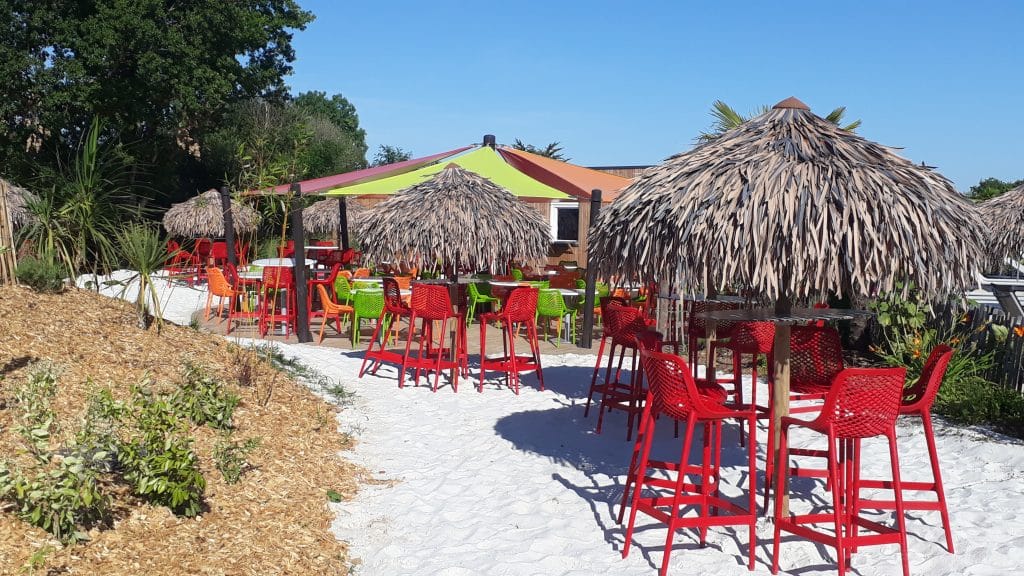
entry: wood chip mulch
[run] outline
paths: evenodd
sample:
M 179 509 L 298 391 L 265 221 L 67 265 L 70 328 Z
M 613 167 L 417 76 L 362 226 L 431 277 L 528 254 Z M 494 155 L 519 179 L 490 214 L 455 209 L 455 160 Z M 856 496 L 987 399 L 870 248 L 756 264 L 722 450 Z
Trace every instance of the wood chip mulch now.
M 351 440 L 337 431 L 336 408 L 260 360 L 256 367 L 255 386 L 241 387 L 236 382 L 240 355 L 249 354 L 217 336 L 168 324 L 158 336 L 157 329 L 139 330 L 131 305 L 79 289 L 56 295 L 41 295 L 21 287 L 0 287 L 0 459 L 16 460 L 23 445 L 14 430 L 12 391 L 36 360 L 51 359 L 63 368 L 54 408 L 62 430 L 74 429 L 81 418 L 90 386 L 108 386 L 117 398 L 128 398 L 130 387 L 147 375 L 158 383 L 173 383 L 178 378 L 182 358 L 189 358 L 220 373 L 242 400 L 234 415 L 236 440 L 258 436 L 262 443 L 247 459 L 255 466 L 237 484 L 227 485 L 210 456 L 219 434 L 207 426 L 192 429 L 206 482 L 205 505 L 209 508 L 195 519 L 178 518 L 166 509 L 121 497 L 112 528 L 91 531 L 89 541 L 64 548 L 44 531 L 25 524 L 0 502 L 0 574 L 26 573 L 21 569 L 33 553 L 48 545 L 54 548 L 37 574 L 159 574 L 164 575 L 349 574 L 347 548 L 328 531 L 332 516 L 327 503 L 328 489 L 351 499 L 364 472 L 341 458 L 340 452 L 351 447 Z M 256 398 L 272 388 L 269 404 L 262 407 Z

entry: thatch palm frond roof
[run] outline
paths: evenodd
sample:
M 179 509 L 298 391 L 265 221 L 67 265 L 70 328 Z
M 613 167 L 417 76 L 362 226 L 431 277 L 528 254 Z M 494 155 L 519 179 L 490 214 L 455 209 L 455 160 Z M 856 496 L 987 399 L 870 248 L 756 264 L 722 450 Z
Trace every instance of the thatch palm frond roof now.
M 986 253 L 989 269 L 996 270 L 1002 267 L 1004 259 L 1009 258 L 1019 260 L 1024 259 L 1024 184 L 993 198 L 975 205 L 985 224 L 986 232 Z
M 899 281 L 911 282 L 929 296 L 955 292 L 973 284 L 982 235 L 977 214 L 942 175 L 898 156 L 892 150 L 844 130 L 815 115 L 800 101 L 791 98 L 712 141 L 645 171 L 601 215 L 590 244 L 594 263 L 604 275 L 624 275 L 675 281 L 681 290 L 698 291 L 738 284 L 773 299 L 819 297 L 832 293 L 870 295 L 893 289 Z
M 307 233 L 315 235 L 323 235 L 332 234 L 338 231 L 340 226 L 339 203 L 339 198 L 332 198 L 318 201 L 305 208 L 302 213 L 304 228 Z M 363 206 L 353 201 L 347 201 L 345 205 L 349 227 L 353 227 L 356 221 L 366 210 Z
M 34 194 L 22 187 L 15 185 L 9 181 L 0 178 L 0 193 L 4 194 L 11 218 L 13 228 L 16 229 L 20 228 L 32 221 L 34 217 L 28 208 L 28 204 L 36 198 Z
M 550 240 L 550 226 L 540 213 L 515 198 L 511 193 L 487 179 L 453 164 L 449 165 L 427 181 L 410 187 L 367 210 L 356 224 L 356 234 L 360 239 L 364 255 L 375 261 L 401 260 L 414 265 L 432 266 L 438 262 L 476 269 L 494 269 L 512 260 L 539 262 L 545 258 Z
M 211 189 L 184 202 L 172 205 L 164 215 L 163 226 L 172 236 L 193 237 L 224 237 L 224 216 L 219 192 L 215 189 Z M 235 233 L 250 233 L 256 230 L 260 220 L 260 214 L 253 208 L 232 199 L 231 206 Z

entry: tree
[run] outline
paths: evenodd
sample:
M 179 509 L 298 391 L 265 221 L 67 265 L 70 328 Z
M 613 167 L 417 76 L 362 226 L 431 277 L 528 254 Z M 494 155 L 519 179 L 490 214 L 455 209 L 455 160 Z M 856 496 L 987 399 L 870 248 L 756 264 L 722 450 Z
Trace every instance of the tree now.
M 364 155 L 366 151 L 365 137 L 367 132 L 359 126 L 359 120 L 355 107 L 342 94 L 335 94 L 328 99 L 325 92 L 319 91 L 312 91 L 299 94 L 294 100 L 294 104 L 310 116 L 322 116 L 344 131 L 348 132 L 356 143 L 362 147 Z
M 31 162 L 52 163 L 79 142 L 94 115 L 105 119 L 103 139 L 130 143 L 138 161 L 152 165 L 155 176 L 175 179 L 183 160 L 201 153 L 205 136 L 215 127 L 229 104 L 257 96 L 281 102 L 287 94 L 283 78 L 290 73 L 295 54 L 292 45 L 292 30 L 302 30 L 313 18 L 293 0 L 250 0 L 246 2 L 195 0 L 185 3 L 157 0 L 0 0 L 0 74 L 6 79 L 0 86 L 0 160 L 24 166 Z
M 543 148 L 539 148 L 532 145 L 523 143 L 520 139 L 516 138 L 512 146 L 515 149 L 562 161 L 566 161 L 570 160 L 562 152 L 562 147 L 558 141 L 552 142 Z
M 1010 190 L 1019 186 L 1024 185 L 1024 179 L 1019 180 L 1012 182 L 1003 181 L 999 179 L 990 177 L 980 180 L 978 184 L 971 187 L 965 196 L 977 202 L 981 202 L 1000 195 Z
M 713 103 L 711 114 L 714 119 L 710 132 L 702 132 L 698 137 L 698 142 L 703 143 L 713 141 L 726 132 L 739 126 L 754 116 L 758 116 L 770 110 L 769 106 L 761 106 L 752 114 L 746 117 L 740 114 L 723 101 L 717 100 Z M 846 109 L 845 107 L 839 107 L 832 110 L 824 119 L 848 131 L 854 131 L 862 124 L 861 120 L 856 120 L 844 126 L 842 124 Z
M 397 146 L 384 145 L 380 145 L 375 154 L 370 166 L 375 167 L 382 166 L 408 160 L 412 157 L 411 153 Z

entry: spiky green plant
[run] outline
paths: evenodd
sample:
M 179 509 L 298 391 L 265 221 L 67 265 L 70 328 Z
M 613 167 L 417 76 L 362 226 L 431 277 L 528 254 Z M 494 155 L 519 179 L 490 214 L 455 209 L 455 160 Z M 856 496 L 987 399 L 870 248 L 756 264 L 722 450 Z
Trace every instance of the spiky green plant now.
M 116 232 L 116 245 L 120 258 L 135 274 L 123 282 L 122 296 L 130 285 L 136 281 L 138 282 L 138 292 L 135 300 L 138 327 L 145 330 L 148 326 L 148 318 L 151 313 L 158 330 L 162 327 L 161 308 L 159 297 L 154 281 L 154 275 L 162 267 L 166 257 L 164 240 L 155 226 L 139 223 L 125 225 Z

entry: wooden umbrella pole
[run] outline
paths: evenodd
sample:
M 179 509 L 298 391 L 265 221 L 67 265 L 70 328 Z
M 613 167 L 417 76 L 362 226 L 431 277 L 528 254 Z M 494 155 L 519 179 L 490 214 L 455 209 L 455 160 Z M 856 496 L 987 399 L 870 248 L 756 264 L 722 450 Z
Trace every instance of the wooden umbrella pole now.
M 13 284 L 15 280 L 16 268 L 16 256 L 13 238 L 13 222 L 7 201 L 8 185 L 0 178 L 0 284 Z
M 768 456 L 773 458 L 776 476 L 780 471 L 786 467 L 786 463 L 780 461 L 781 419 L 789 414 L 790 382 L 790 351 L 791 329 L 790 324 L 784 322 L 777 324 L 774 339 L 773 355 L 774 359 L 773 372 L 773 417 L 772 421 L 774 448 L 774 453 Z M 775 484 L 776 496 L 776 504 L 780 509 L 783 516 L 789 516 L 788 479 L 788 474 L 782 474 L 783 482 Z M 791 314 L 792 302 L 787 298 L 780 298 L 776 301 L 775 312 L 780 315 Z

